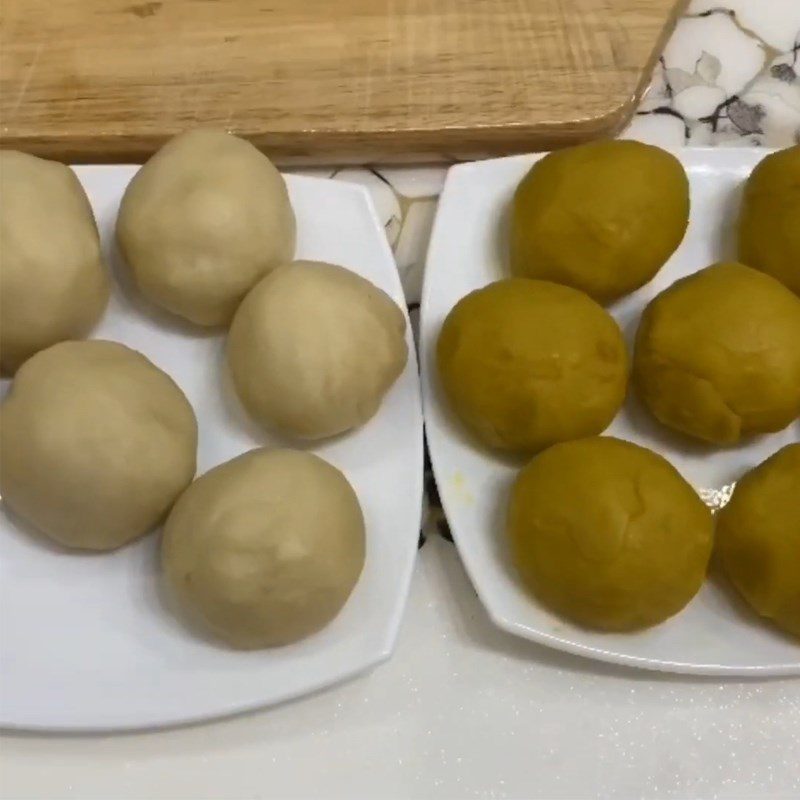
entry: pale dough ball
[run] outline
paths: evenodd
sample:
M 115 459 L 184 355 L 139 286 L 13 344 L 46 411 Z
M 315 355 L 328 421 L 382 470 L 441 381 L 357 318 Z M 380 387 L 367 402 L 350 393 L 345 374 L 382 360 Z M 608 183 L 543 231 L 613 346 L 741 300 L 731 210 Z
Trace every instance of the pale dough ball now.
M 139 288 L 150 301 L 197 324 L 208 326 L 227 324 L 242 298 L 261 277 L 293 257 L 295 245 L 295 221 L 285 182 L 270 160 L 249 143 L 226 133 L 209 130 L 193 130 L 175 137 L 153 156 L 132 179 L 122 200 L 117 225 L 117 241 Z
M 20 368 L 0 411 L 0 490 L 4 503 L 18 516 L 64 546 L 93 550 L 111 550 L 139 537 L 159 523 L 179 495 L 193 479 L 196 465 L 197 425 L 193 409 L 177 384 L 141 354 L 115 342 L 95 340 L 59 343 L 35 355 Z
M 84 336 L 101 316 L 109 298 L 109 282 L 102 259 L 98 233 L 90 204 L 78 179 L 68 166 L 15 151 L 0 151 L 0 368 L 4 374 L 12 374 L 31 355 L 57 342 Z
M 188 614 L 235 647 L 256 648 L 287 644 L 308 636 L 328 624 L 341 610 L 359 578 L 365 560 L 365 532 L 363 516 L 356 494 L 342 473 L 321 458 L 303 451 L 261 449 L 250 451 L 209 471 L 193 483 L 177 502 L 165 525 L 161 558 L 168 584 Z
M 235 388 L 246 409 L 264 425 L 294 437 L 316 439 L 338 434 L 363 424 L 375 414 L 383 398 L 406 365 L 405 316 L 391 298 L 367 280 L 342 267 L 318 262 L 298 261 L 280 268 L 259 283 L 244 299 L 231 324 L 227 352 Z

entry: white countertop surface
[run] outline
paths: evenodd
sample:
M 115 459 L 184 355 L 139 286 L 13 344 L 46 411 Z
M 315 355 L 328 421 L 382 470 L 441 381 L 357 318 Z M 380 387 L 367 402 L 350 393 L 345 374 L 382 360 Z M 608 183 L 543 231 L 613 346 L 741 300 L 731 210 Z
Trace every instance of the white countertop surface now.
M 2 750 L 3 797 L 11 798 L 74 798 L 82 800 L 241 800 L 253 798 L 596 798 L 797 798 L 800 794 L 800 684 L 797 680 L 735 681 L 678 677 L 612 667 L 551 651 L 501 633 L 491 625 L 468 582 L 453 546 L 439 537 L 432 537 L 420 554 L 407 613 L 394 658 L 369 675 L 311 698 L 239 718 L 167 732 L 101 737 L 6 736 Z
M 800 795 L 800 679 L 750 681 L 691 678 L 622 669 L 560 654 L 502 633 L 492 626 L 466 578 L 454 547 L 438 535 L 434 511 L 414 575 L 411 595 L 394 658 L 368 675 L 316 696 L 239 718 L 172 731 L 102 737 L 6 735 L 0 743 L 0 795 L 6 799 L 68 800 L 236 800 L 270 798 L 604 798 L 797 799 Z M 688 144 L 789 146 L 800 139 L 800 0 L 694 0 L 666 49 L 650 91 L 626 135 L 669 146 Z M 417 301 L 426 242 L 445 170 L 438 167 L 376 169 L 356 167 L 335 172 L 336 179 L 357 181 L 370 187 L 394 249 L 410 304 Z M 335 170 L 315 169 L 311 173 L 333 176 Z

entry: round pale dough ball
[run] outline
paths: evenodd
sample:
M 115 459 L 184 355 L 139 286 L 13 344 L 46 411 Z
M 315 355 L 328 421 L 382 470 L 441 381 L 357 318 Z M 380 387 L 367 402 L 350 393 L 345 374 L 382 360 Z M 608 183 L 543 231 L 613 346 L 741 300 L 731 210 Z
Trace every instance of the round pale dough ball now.
M 293 257 L 295 245 L 295 220 L 284 179 L 268 159 L 248 142 L 226 133 L 208 130 L 194 130 L 175 137 L 147 161 L 131 181 L 122 200 L 117 225 L 117 241 L 139 288 L 152 302 L 201 326 L 227 325 L 242 298 L 261 277 Z
M 342 267 L 319 262 L 299 261 L 280 267 L 260 282 L 242 302 L 230 327 L 227 352 L 235 388 L 245 408 L 263 425 L 301 439 L 316 439 L 335 435 L 363 424 L 375 414 L 385 394 L 403 370 L 407 360 L 404 315 L 390 297 L 367 280 Z
M 4 503 L 17 515 L 54 540 L 68 547 L 92 550 L 111 550 L 139 537 L 158 524 L 195 474 L 197 426 L 193 409 L 176 383 L 141 354 L 115 342 L 93 340 L 57 344 L 35 355 L 21 367 L 0 410 L 0 491 Z
M 678 281 L 658 295 L 645 309 L 637 332 L 634 357 L 634 380 L 643 402 L 660 422 L 682 433 L 716 444 L 734 444 L 747 435 L 782 430 L 800 415 L 800 299 L 774 278 L 741 264 L 732 262 L 713 265 Z
M 628 374 L 628 357 L 622 334 L 614 319 L 587 295 L 569 287 L 543 281 L 516 278 L 495 282 L 462 298 L 446 317 L 437 344 L 437 367 L 444 392 L 457 416 L 486 446 L 524 453 L 535 452 L 556 442 L 602 432 L 611 422 L 625 398 Z
M 785 447 L 748 473 L 738 482 L 731 500 L 719 513 L 717 520 L 716 547 L 724 570 L 740 593 L 756 612 L 800 638 L 800 443 Z
M 671 154 L 655 146 L 629 140 L 602 140 L 554 151 L 535 163 L 518 187 L 513 200 L 510 248 L 511 270 L 517 276 L 549 280 L 583 290 L 600 303 L 607 303 L 633 291 L 651 280 L 682 241 L 689 221 L 689 182 L 681 163 Z
M 0 368 L 4 374 L 12 374 L 27 358 L 57 342 L 81 337 L 87 333 L 103 313 L 109 297 L 109 282 L 101 255 L 99 236 L 88 198 L 73 171 L 65 165 L 14 151 L 0 151 Z
M 695 596 L 705 578 L 713 540 L 713 517 L 696 492 L 664 458 L 645 448 L 612 437 L 596 437 L 556 444 L 535 457 L 519 474 L 512 491 L 506 527 L 513 560 L 527 588 L 549 608 L 579 624 L 600 630 L 623 631 L 654 625 L 677 613 Z
M 342 473 L 321 458 L 303 451 L 261 449 L 250 451 L 209 471 L 194 482 L 176 503 L 165 525 L 161 557 L 167 582 L 188 614 L 234 647 L 255 648 L 289 644 L 305 637 L 327 625 L 341 610 L 357 582 L 365 560 L 365 532 L 363 516 L 356 494 Z

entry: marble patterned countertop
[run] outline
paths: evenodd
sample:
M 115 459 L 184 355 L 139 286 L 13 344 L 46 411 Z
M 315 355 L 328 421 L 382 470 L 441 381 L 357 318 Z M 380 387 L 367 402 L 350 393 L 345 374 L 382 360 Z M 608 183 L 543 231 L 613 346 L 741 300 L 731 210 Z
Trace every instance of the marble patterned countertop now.
M 604 665 L 557 653 L 503 634 L 492 626 L 467 580 L 436 503 L 434 485 L 428 482 L 432 498 L 406 615 L 394 658 L 371 674 L 322 694 L 270 710 L 212 724 L 167 732 L 98 738 L 5 736 L 0 751 L 2 798 L 181 800 L 265 798 L 672 798 L 781 799 L 800 798 L 800 680 L 747 681 L 657 675 Z M 650 87 L 625 135 L 669 147 L 753 145 L 779 148 L 800 142 L 800 0 L 692 0 L 659 61 Z M 371 192 L 394 251 L 411 310 L 419 303 L 425 252 L 446 168 L 363 166 L 296 171 L 364 184 Z

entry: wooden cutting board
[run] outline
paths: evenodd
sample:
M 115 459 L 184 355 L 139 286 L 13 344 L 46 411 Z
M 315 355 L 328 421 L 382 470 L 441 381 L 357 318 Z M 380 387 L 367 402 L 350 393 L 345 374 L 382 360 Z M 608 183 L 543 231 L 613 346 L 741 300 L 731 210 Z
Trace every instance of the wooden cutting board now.
M 220 126 L 248 137 L 283 162 L 470 157 L 547 148 L 614 133 L 628 121 L 682 5 L 674 0 L 151 0 L 1 0 L 0 5 L 0 144 L 70 161 L 124 161 L 143 158 L 176 132 L 197 125 Z

